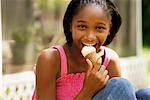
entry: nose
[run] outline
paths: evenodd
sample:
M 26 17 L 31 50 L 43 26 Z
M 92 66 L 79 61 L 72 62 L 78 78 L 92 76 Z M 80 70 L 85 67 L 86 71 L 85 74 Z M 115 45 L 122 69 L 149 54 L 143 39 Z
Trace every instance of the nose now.
M 93 31 L 91 31 L 87 33 L 84 39 L 85 39 L 86 42 L 91 43 L 95 43 L 97 40 L 96 36 Z

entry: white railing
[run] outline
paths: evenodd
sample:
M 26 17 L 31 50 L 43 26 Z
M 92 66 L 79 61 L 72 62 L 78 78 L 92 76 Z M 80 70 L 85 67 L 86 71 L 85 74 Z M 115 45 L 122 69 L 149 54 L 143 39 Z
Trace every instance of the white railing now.
M 136 56 L 132 57 L 121 58 L 121 59 L 120 63 L 121 61 L 122 77 L 123 77 L 127 79 L 133 84 L 135 88 L 140 88 L 147 87 L 149 85 L 148 72 L 148 64 L 149 60 L 147 58 L 141 57 L 134 57 Z
M 5 96 L 2 97 L 6 98 L 3 100 L 30 100 L 33 93 L 34 88 L 35 84 L 35 77 L 34 72 L 30 71 L 29 72 L 25 72 L 13 74 L 5 75 L 3 76 L 4 90 Z M 128 58 L 123 58 L 121 59 L 122 71 L 122 76 L 127 79 L 137 88 L 148 86 L 147 77 L 147 73 L 146 75 L 147 69 L 147 61 L 142 58 L 138 57 L 130 57 Z
M 4 87 L 5 96 L 2 97 L 6 100 L 31 100 L 31 99 L 33 92 L 35 84 L 35 77 L 34 72 L 30 71 L 26 72 L 18 73 L 14 74 L 4 75 L 3 79 Z

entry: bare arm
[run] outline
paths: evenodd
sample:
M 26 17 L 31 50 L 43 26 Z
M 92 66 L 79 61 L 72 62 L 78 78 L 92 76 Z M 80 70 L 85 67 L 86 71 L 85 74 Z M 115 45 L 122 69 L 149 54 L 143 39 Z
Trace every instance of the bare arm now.
M 111 49 L 107 48 L 109 53 L 110 58 L 110 62 L 107 68 L 108 72 L 109 72 L 110 78 L 115 77 L 121 77 L 121 67 L 119 57 L 117 53 Z
M 56 78 L 58 73 L 59 59 L 58 61 L 59 57 L 57 50 L 50 48 L 45 50 L 39 55 L 38 60 L 36 66 L 36 99 L 39 100 L 55 100 L 56 98 Z

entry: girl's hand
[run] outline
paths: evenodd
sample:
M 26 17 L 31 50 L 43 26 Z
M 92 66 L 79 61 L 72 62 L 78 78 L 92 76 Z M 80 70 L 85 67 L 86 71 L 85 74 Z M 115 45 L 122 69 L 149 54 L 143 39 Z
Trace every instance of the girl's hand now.
M 86 60 L 88 64 L 88 70 L 87 70 L 83 86 L 82 90 L 80 92 L 79 97 L 84 97 L 85 99 L 84 95 L 85 96 L 90 100 L 94 94 L 104 87 L 106 84 L 109 78 L 108 71 L 104 68 L 107 68 L 103 65 L 100 65 L 99 61 L 97 59 L 97 62 L 93 65 L 91 61 L 88 59 L 86 59 Z

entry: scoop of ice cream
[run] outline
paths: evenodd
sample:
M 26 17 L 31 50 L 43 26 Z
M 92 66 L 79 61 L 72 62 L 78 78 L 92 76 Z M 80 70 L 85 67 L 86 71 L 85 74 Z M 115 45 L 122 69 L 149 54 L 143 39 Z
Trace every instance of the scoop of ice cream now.
M 92 46 L 85 46 L 82 48 L 81 52 L 84 57 L 89 59 L 93 64 L 96 63 L 97 60 L 99 61 L 100 65 L 102 61 L 102 58 L 96 53 L 96 50 L 95 47 Z M 99 60 L 98 59 L 99 59 Z
M 84 46 L 81 51 L 81 52 L 84 57 L 91 53 L 95 52 L 96 54 L 96 49 L 92 46 Z

